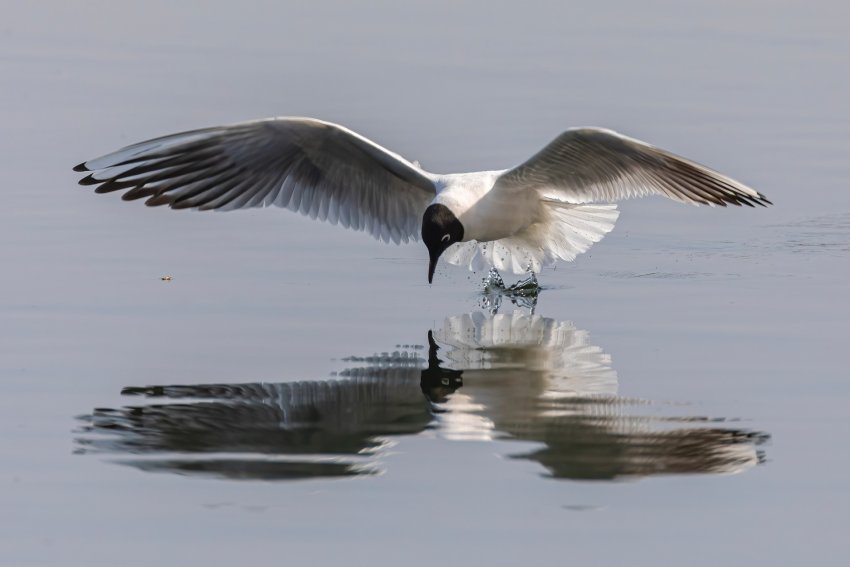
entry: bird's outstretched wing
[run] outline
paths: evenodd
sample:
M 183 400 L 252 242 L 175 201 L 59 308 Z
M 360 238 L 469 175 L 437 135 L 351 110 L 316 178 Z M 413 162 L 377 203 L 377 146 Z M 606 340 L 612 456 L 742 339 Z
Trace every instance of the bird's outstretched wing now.
M 74 170 L 93 172 L 80 181 L 80 185 L 97 185 L 96 192 L 101 193 L 124 190 L 123 200 L 145 199 L 148 206 L 166 205 L 176 209 L 225 210 L 276 205 L 316 218 L 357 230 L 365 230 L 380 240 L 397 242 L 418 239 L 422 214 L 437 190 L 427 173 L 398 155 L 341 126 L 309 118 L 281 117 L 186 132 L 142 142 L 78 165 Z
M 609 202 L 655 194 L 665 196 L 684 203 L 726 206 L 728 204 L 753 206 L 771 204 L 764 195 L 732 179 L 706 167 L 643 142 L 606 129 L 592 128 L 574 128 L 566 131 L 524 163 L 503 173 L 495 186 L 504 190 L 536 189 L 545 198 L 572 203 Z

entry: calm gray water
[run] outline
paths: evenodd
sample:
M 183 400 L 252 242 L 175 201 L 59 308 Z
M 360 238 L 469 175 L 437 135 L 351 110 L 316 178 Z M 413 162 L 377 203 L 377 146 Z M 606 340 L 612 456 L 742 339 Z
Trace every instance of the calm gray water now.
M 850 10 L 843 2 L 708 2 L 577 3 L 571 6 L 430 2 L 422 5 L 246 2 L 227 5 L 151 1 L 134 7 L 104 2 L 4 2 L 0 36 L 0 160 L 4 176 L 0 229 L 0 519 L 0 565 L 221 565 L 241 563 L 420 565 L 549 563 L 612 564 L 839 564 L 847 551 L 850 384 L 843 355 L 848 343 L 850 241 Z M 609 126 L 708 164 L 761 190 L 776 204 L 768 209 L 724 210 L 688 207 L 660 199 L 626 202 L 615 231 L 576 262 L 542 272 L 543 292 L 533 312 L 504 299 L 497 312 L 479 292 L 482 275 L 442 266 L 428 287 L 424 245 L 394 247 L 277 209 L 211 214 L 150 209 L 78 187 L 72 165 L 123 145 L 170 132 L 271 115 L 310 115 L 342 123 L 437 172 L 503 168 L 523 160 L 569 125 Z

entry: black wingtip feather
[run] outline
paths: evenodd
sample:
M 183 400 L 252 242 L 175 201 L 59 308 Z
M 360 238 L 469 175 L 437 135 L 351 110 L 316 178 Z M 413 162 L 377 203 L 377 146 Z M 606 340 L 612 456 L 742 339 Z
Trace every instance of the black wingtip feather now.
M 83 162 L 73 167 L 73 171 L 78 172 L 82 172 L 91 171 L 86 166 L 86 162 Z
M 137 186 L 122 194 L 121 198 L 125 201 L 130 201 L 153 196 L 156 195 L 157 191 L 156 189 L 149 188 L 142 186 Z
M 78 184 L 84 186 L 96 185 L 102 183 L 102 180 L 98 180 L 93 177 L 93 175 L 88 175 L 78 181 Z
M 198 206 L 191 203 L 192 202 L 187 200 L 183 201 L 176 200 L 178 201 L 172 201 L 169 206 L 175 210 L 179 210 L 192 208 Z
M 101 185 L 95 189 L 95 192 L 100 194 L 112 192 L 127 189 L 135 186 L 134 182 L 121 181 L 113 179 L 104 182 L 103 181 Z
M 155 195 L 145 200 L 145 205 L 152 207 L 164 205 L 172 203 L 173 198 L 168 195 Z

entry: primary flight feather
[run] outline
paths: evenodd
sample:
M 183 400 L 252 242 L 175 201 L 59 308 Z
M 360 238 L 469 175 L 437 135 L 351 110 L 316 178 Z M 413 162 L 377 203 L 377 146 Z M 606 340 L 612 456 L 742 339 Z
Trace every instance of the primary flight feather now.
M 527 161 L 509 170 L 436 175 L 342 126 L 311 118 L 279 117 L 179 133 L 142 142 L 78 165 L 74 170 L 91 172 L 79 184 L 96 186 L 96 193 L 123 191 L 124 200 L 143 199 L 149 206 L 166 205 L 176 209 L 227 210 L 275 205 L 348 228 L 363 230 L 386 242 L 408 242 L 421 236 L 429 251 L 428 282 L 432 280 L 438 258 L 477 269 L 490 266 L 515 272 L 536 271 L 558 259 L 572 260 L 611 230 L 618 215 L 615 201 L 654 194 L 691 204 L 755 206 L 771 204 L 762 194 L 711 169 L 645 143 L 602 128 L 578 128 L 567 130 Z

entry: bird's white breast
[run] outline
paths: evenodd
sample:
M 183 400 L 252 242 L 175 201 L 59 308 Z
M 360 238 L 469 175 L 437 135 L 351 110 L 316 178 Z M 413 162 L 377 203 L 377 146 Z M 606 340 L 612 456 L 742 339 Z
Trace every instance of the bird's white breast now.
M 437 183 L 438 193 L 433 202 L 447 206 L 460 221 L 464 228 L 463 241 L 476 240 L 482 242 L 497 240 L 514 235 L 523 230 L 536 221 L 539 214 L 539 198 L 534 191 L 520 192 L 492 191 L 496 181 L 504 171 L 489 171 L 446 175 L 440 177 Z

